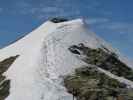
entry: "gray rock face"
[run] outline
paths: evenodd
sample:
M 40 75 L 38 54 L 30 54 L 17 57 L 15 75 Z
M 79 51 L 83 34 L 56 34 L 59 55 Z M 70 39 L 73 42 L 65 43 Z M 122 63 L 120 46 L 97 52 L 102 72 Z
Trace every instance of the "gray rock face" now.
M 103 48 L 92 49 L 88 47 L 83 44 L 78 44 L 80 45 L 74 45 L 69 48 L 70 51 L 75 54 L 79 54 L 80 56 L 80 53 L 85 56 L 82 60 L 87 63 L 90 64 L 95 65 L 101 68 L 110 72 L 115 75 L 120 76 L 118 77 L 123 77 L 129 80 L 133 81 L 133 70 L 125 64 L 119 60 L 119 59 L 115 53 L 111 52 L 106 48 L 105 47 Z
M 8 70 L 8 69 L 11 65 L 16 59 L 18 56 L 18 55 L 14 56 L 13 56 L 6 59 L 0 62 L 0 100 L 5 100 L 5 99 L 9 94 L 10 84 L 10 80 L 6 80 L 5 76 L 2 75 L 4 72 Z
M 74 74 L 65 77 L 64 82 L 65 87 L 69 90 L 67 91 L 71 93 L 78 99 L 76 100 L 133 100 L 133 89 L 129 89 L 126 84 L 121 83 L 118 81 L 114 79 L 99 71 L 98 68 L 99 67 L 107 71 L 108 71 L 117 76 L 126 78 L 127 79 L 133 81 L 133 70 L 121 61 L 120 61 L 118 57 L 115 53 L 108 50 L 107 48 L 103 47 L 95 49 L 90 48 L 86 46 L 82 43 L 81 43 L 77 45 L 73 45 L 68 48 L 70 52 L 76 55 L 82 56 L 84 57 L 80 59 L 82 60 L 88 64 L 88 66 L 86 66 L 76 69 Z
M 68 89 L 68 92 L 73 94 L 77 99 L 78 100 L 132 100 L 133 98 L 133 90 L 128 89 L 125 84 L 121 83 L 118 81 L 112 78 L 111 78 L 103 73 L 99 72 L 96 67 L 84 66 L 84 67 L 76 69 L 75 72 L 75 74 L 71 75 L 65 77 L 64 82 L 65 87 Z

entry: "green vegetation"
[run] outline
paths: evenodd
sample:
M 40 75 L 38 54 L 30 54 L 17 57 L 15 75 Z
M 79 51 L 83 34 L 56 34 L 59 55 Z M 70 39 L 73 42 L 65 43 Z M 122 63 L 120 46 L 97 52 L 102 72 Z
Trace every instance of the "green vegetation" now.
M 123 62 L 119 60 L 118 55 L 104 47 L 99 48 L 95 49 L 90 48 L 86 46 L 82 43 L 79 44 L 70 46 L 69 51 L 77 55 L 83 55 L 85 56 L 81 56 L 81 60 L 82 60 L 91 66 L 91 67 L 86 66 L 81 68 L 76 69 L 74 74 L 72 75 L 66 76 L 64 80 L 64 84 L 68 91 L 68 92 L 73 94 L 77 99 L 78 100 L 133 100 L 133 90 L 132 88 L 130 89 L 124 84 L 112 78 L 111 78 L 98 70 L 97 68 L 99 67 L 105 70 L 110 72 L 115 75 L 121 77 L 123 77 L 132 81 L 133 81 L 133 70 L 124 63 Z M 92 67 L 92 66 L 96 66 L 97 67 Z
M 84 54 L 85 56 L 82 60 L 87 63 L 90 64 L 95 65 L 101 68 L 110 72 L 115 75 L 120 76 L 118 77 L 123 77 L 132 81 L 133 81 L 133 70 L 130 68 L 125 64 L 121 61 L 119 59 L 116 54 L 110 51 L 106 48 L 105 47 L 94 49 L 90 48 L 86 46 L 82 43 L 78 44 L 80 45 L 72 45 L 69 49 L 72 53 L 80 55 L 82 52 L 83 56 Z
M 131 89 L 132 90 L 127 89 L 127 86 L 125 84 L 121 83 L 118 81 L 112 78 L 111 78 L 98 70 L 94 67 L 90 67 L 86 66 L 81 68 L 76 69 L 74 74 L 70 75 L 65 77 L 64 82 L 65 87 L 67 88 L 68 92 L 73 94 L 77 99 L 78 100 L 133 100 L 133 90 Z
M 6 77 L 2 75 L 4 72 L 8 70 L 8 69 L 11 65 L 16 59 L 18 56 L 18 55 L 14 56 L 13 56 L 6 59 L 0 62 L 0 100 L 4 100 L 9 94 L 10 82 L 10 80 L 6 80 Z

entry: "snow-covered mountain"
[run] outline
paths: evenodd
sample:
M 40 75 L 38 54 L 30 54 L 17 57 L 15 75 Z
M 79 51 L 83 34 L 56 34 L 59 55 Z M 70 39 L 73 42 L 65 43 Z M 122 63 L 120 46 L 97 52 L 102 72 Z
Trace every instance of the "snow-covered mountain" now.
M 88 63 L 83 59 L 86 58 L 84 51 L 76 48 L 83 46 L 95 50 L 102 47 L 107 50 L 104 51 L 109 51 L 115 53 L 118 57 L 118 61 L 122 62 L 128 66 L 130 70 L 131 65 L 122 57 L 121 57 L 119 53 L 108 44 L 100 38 L 94 33 L 90 31 L 82 19 L 75 19 L 77 20 L 66 21 L 64 20 L 60 23 L 52 21 L 48 21 L 43 24 L 38 28 L 33 31 L 21 39 L 10 45 L 0 50 L 0 66 L 2 70 L 0 78 L 1 85 L 4 90 L 0 90 L 0 96 L 1 100 L 73 100 L 73 96 L 71 93 L 67 92 L 67 88 L 63 85 L 64 77 L 73 73 L 74 73 L 75 69 L 79 68 L 82 66 L 87 66 L 92 63 Z M 106 70 L 101 67 L 97 69 L 104 73 L 111 78 L 115 79 L 127 85 L 131 88 L 133 87 L 133 82 L 128 77 L 124 76 L 122 77 L 116 74 L 110 72 L 110 70 Z M 2 86 L 8 86 L 8 89 L 6 89 Z M 1 93 L 1 92 L 5 91 L 6 95 Z M 72 48 L 75 47 L 76 49 Z

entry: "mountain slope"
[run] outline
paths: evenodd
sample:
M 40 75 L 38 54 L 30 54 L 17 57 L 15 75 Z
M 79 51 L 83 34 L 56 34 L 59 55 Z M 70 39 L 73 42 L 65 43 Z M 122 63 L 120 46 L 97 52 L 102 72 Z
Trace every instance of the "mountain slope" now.
M 89 65 L 81 59 L 79 59 L 85 56 L 83 55 L 75 55 L 69 51 L 69 47 L 82 43 L 83 44 L 90 48 L 95 49 L 100 47 L 103 46 L 107 48 L 113 52 L 117 52 L 112 48 L 108 45 L 108 44 L 98 37 L 92 32 L 88 30 L 84 23 L 81 19 L 77 19 L 75 20 L 58 23 L 54 23 L 50 21 L 48 21 L 32 32 L 23 38 L 12 44 L 0 50 L 0 61 L 1 61 L 12 56 L 20 55 L 19 56 L 8 69 L 3 75 L 5 76 L 7 80 L 10 80 L 10 87 L 9 91 L 10 91 L 9 95 L 7 96 L 5 100 L 73 100 L 73 96 L 67 92 L 67 89 L 63 86 L 62 82 L 63 82 L 65 76 L 69 74 L 74 73 L 75 69 L 76 69 L 84 65 Z M 107 74 L 110 77 L 112 77 L 124 83 L 129 85 L 131 87 L 133 86 L 132 82 L 126 79 L 121 78 L 105 71 L 103 69 L 103 72 Z

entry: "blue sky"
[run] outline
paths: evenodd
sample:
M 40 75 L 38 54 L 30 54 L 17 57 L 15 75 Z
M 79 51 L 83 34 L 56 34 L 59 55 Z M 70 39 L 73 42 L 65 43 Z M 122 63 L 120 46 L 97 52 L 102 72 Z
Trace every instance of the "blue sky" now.
M 83 18 L 89 25 L 90 29 L 103 38 L 111 44 L 116 48 L 120 50 L 120 52 L 127 56 L 131 59 L 133 59 L 133 55 L 132 50 L 133 52 L 133 45 L 132 47 L 133 41 L 133 12 L 132 14 L 133 6 L 133 0 L 0 0 L 0 48 L 1 48 L 7 45 L 18 38 L 22 36 L 27 34 L 47 20 L 49 18 L 57 16 L 62 16 L 70 19 L 77 18 Z

